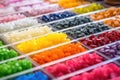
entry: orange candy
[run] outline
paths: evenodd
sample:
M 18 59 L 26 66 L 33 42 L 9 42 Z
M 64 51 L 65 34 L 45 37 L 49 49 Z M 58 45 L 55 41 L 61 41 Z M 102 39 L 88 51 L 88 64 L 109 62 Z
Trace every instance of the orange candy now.
M 44 64 L 58 59 L 66 57 L 72 55 L 82 52 L 86 51 L 86 49 L 81 45 L 82 44 L 78 42 L 76 43 L 72 43 L 62 46 L 56 48 L 46 51 L 36 54 L 32 56 L 31 56 L 33 60 L 37 62 L 39 64 Z

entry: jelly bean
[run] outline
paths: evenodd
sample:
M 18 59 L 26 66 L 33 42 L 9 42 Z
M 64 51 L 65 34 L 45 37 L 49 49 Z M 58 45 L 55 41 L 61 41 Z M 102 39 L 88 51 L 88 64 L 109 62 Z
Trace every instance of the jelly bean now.
M 98 20 L 111 17 L 115 16 L 120 14 L 120 8 L 110 7 L 112 8 L 110 8 L 105 11 L 100 12 L 93 14 L 90 15 L 93 20 Z
M 32 68 L 32 64 L 28 59 L 24 59 L 22 60 L 18 60 L 5 63 L 1 64 L 0 65 L 0 77 L 6 76 L 12 74 L 22 71 L 27 69 Z
M 47 27 L 49 26 L 44 26 L 40 25 L 36 27 L 30 27 L 26 29 L 23 30 L 10 32 L 3 34 L 3 36 L 8 42 L 12 43 L 13 42 L 20 41 L 26 39 L 32 38 L 38 36 L 39 36 L 52 32 L 51 28 Z
M 43 52 L 32 56 L 32 59 L 38 63 L 40 64 L 44 64 L 58 59 L 66 57 L 72 55 L 82 52 L 86 51 L 86 50 L 82 45 L 81 43 L 77 42 L 78 43 L 73 43 L 58 47 L 59 48 L 56 48 L 46 51 Z
M 120 69 L 117 65 L 110 63 L 112 64 L 107 64 L 101 67 L 95 68 L 94 70 L 87 72 L 85 72 L 80 75 L 74 76 L 69 79 L 70 80 L 108 80 L 114 78 L 112 77 L 116 77 L 120 76 Z
M 95 35 L 91 35 L 91 36 L 82 40 L 81 40 L 83 44 L 84 44 L 90 47 L 90 48 L 94 48 L 105 45 L 106 44 L 107 44 L 120 40 L 120 32 L 118 31 L 111 31 L 107 32 L 100 34 L 96 36 Z M 114 35 L 114 36 L 113 37 L 113 35 Z
M 92 3 L 92 4 L 86 7 L 80 8 L 74 8 L 74 10 L 73 11 L 78 14 L 81 14 L 90 12 L 102 9 L 105 7 L 101 5 L 96 3 Z
M 45 36 L 41 36 L 38 38 L 26 41 L 21 43 L 16 46 L 18 50 L 19 50 L 24 53 L 26 53 L 38 50 L 48 47 L 61 43 L 71 40 L 69 39 L 68 39 L 66 34 L 62 33 L 54 32 L 56 33 L 51 33 Z
M 86 67 L 88 67 L 95 64 L 99 63 L 103 61 L 103 58 L 95 53 L 94 51 L 92 54 L 86 54 L 73 59 L 71 59 L 61 63 L 58 63 L 54 65 L 46 67 L 45 70 L 47 71 L 56 77 L 59 77 L 66 74 L 76 71 L 82 69 Z
M 40 21 L 41 20 L 44 22 L 48 22 L 57 20 L 69 17 L 77 15 L 75 13 L 67 11 L 63 11 L 65 12 L 57 13 L 52 13 L 48 15 L 42 15 L 44 16 L 40 17 Z M 38 17 L 38 19 L 39 19 L 39 18 Z
M 64 32 L 73 38 L 77 38 L 84 37 L 84 36 L 96 33 L 104 31 L 109 29 L 109 27 L 100 22 L 96 23 L 93 23 L 87 24 L 83 26 L 78 27 L 73 29 L 71 29 L 64 31 Z
M 67 19 L 60 21 L 54 23 L 54 22 L 49 25 L 53 26 L 53 28 L 55 28 L 59 30 L 62 29 L 76 26 L 82 24 L 90 22 L 92 22 L 92 20 L 87 16 L 78 16 L 80 17 L 76 17 L 69 19 Z

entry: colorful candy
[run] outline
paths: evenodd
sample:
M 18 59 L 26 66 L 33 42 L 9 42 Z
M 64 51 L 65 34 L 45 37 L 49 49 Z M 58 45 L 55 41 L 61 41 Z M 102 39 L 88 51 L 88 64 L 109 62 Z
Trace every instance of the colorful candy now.
M 88 38 L 84 38 L 86 39 L 81 40 L 82 43 L 90 47 L 90 48 L 94 48 L 107 44 L 120 40 L 120 32 L 118 31 L 111 31 L 107 32 L 100 34 L 96 36 L 94 35 L 92 35 Z
M 94 14 L 91 14 L 90 17 L 94 20 L 98 20 L 106 18 L 115 16 L 120 14 L 120 8 L 110 7 L 112 8 L 110 8 L 105 11 Z
M 25 59 L 21 60 L 16 60 L 14 61 L 1 64 L 0 65 L 0 77 L 6 76 L 12 74 L 23 71 L 27 69 L 28 69 L 32 68 L 32 64 L 31 61 L 28 60 L 28 59 Z
M 117 65 L 110 63 L 112 64 L 108 64 L 101 67 L 96 68 L 93 70 L 92 71 L 83 73 L 83 74 L 71 77 L 69 80 L 107 80 L 120 76 L 120 69 Z
M 0 48 L 0 61 L 6 60 L 14 57 L 18 56 L 18 54 L 15 50 L 6 48 Z M 0 43 L 0 47 L 3 46 L 3 42 L 1 40 Z
M 99 52 L 111 58 L 115 57 L 120 56 L 120 42 L 118 42 L 114 44 L 106 47 L 104 47 L 98 50 Z
M 67 8 L 75 7 L 81 5 L 90 3 L 86 0 L 59 0 L 58 3 L 60 7 Z
M 46 34 L 52 32 L 51 28 L 48 28 L 50 27 L 43 25 L 45 26 L 40 25 L 36 27 L 30 27 L 26 29 L 17 31 L 10 32 L 3 34 L 3 37 L 10 43 L 22 40 L 27 39 L 38 36 Z
M 37 72 L 29 74 L 23 75 L 20 76 L 15 79 L 16 80 L 49 80 L 47 75 L 39 71 L 37 71 Z
M 78 27 L 73 29 L 71 29 L 64 31 L 64 32 L 73 38 L 77 38 L 84 37 L 84 36 L 96 33 L 104 31 L 109 29 L 109 27 L 105 25 L 101 22 L 97 22 L 99 23 L 93 23 L 87 24 L 83 26 Z
M 74 8 L 74 10 L 73 11 L 78 14 L 81 14 L 90 12 L 102 9 L 104 9 L 104 6 L 100 5 L 102 4 L 93 3 L 92 4 L 86 7 L 80 8 Z
M 98 55 L 94 52 L 95 53 L 90 54 L 86 54 L 82 56 L 80 56 L 76 58 L 68 60 L 62 63 L 58 63 L 56 64 L 45 68 L 46 70 L 47 71 L 56 77 L 59 77 L 72 72 L 85 68 L 93 65 L 99 63 L 103 61 L 103 58 L 102 57 Z
M 71 40 L 68 38 L 67 39 L 67 35 L 63 33 L 54 32 L 56 33 L 51 33 L 45 36 L 41 36 L 38 38 L 26 41 L 21 43 L 17 45 L 16 44 L 17 49 L 24 53 L 26 53 L 38 50 L 48 47 L 61 43 Z
M 104 23 L 110 26 L 115 28 L 116 27 L 120 27 L 120 17 L 116 16 L 115 18 L 104 21 Z
M 38 24 L 38 21 L 35 19 L 30 18 L 27 18 L 19 20 L 13 22 L 5 23 L 1 23 L 0 26 L 0 33 L 6 32 L 18 29 L 32 26 Z
M 20 19 L 22 19 L 26 17 L 24 14 L 11 14 L 13 15 L 9 15 L 0 17 L 0 23 L 4 23 L 17 20 Z
M 71 19 L 66 19 L 64 20 L 51 23 L 50 24 L 52 27 L 53 25 L 53 28 L 59 29 L 58 30 L 67 28 L 76 26 L 82 24 L 89 23 L 87 22 L 92 22 L 92 20 L 87 16 L 78 16 L 80 17 L 69 18 Z
M 40 64 L 44 64 L 58 59 L 66 57 L 72 55 L 82 52 L 86 51 L 86 50 L 82 45 L 81 43 L 77 42 L 78 43 L 73 43 L 58 47 L 59 48 L 56 48 L 46 51 L 43 52 L 32 56 L 32 59 L 38 63 Z
M 57 20 L 69 17 L 77 15 L 75 13 L 67 11 L 63 11 L 65 12 L 57 13 L 52 13 L 48 15 L 44 15 L 41 17 L 37 19 L 39 19 L 43 21 L 44 22 L 48 22 Z

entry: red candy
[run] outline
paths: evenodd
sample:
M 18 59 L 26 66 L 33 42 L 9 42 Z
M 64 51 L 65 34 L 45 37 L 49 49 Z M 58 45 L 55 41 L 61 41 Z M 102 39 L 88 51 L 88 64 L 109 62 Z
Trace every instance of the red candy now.
M 112 64 L 108 64 L 101 67 L 99 67 L 89 72 L 86 72 L 80 75 L 75 76 L 70 78 L 69 80 L 110 80 L 108 79 L 116 80 L 111 78 L 114 78 L 120 76 L 120 68 L 114 64 L 110 63 Z M 120 80 L 120 79 L 119 78 L 119 80 Z
M 56 64 L 52 66 L 47 67 L 46 70 L 50 73 L 56 77 L 59 77 L 66 74 L 79 70 L 83 68 L 88 67 L 95 64 L 99 63 L 103 61 L 103 58 L 98 55 L 94 52 L 95 53 L 90 54 L 86 54 L 82 56 L 80 56 L 76 58 L 65 61 L 66 62 Z
M 95 48 L 109 43 L 114 42 L 118 40 L 120 40 L 120 32 L 118 31 L 111 31 L 107 32 L 100 34 L 97 36 L 93 35 L 88 38 L 82 39 L 81 42 L 82 42 L 86 45 L 92 48 Z

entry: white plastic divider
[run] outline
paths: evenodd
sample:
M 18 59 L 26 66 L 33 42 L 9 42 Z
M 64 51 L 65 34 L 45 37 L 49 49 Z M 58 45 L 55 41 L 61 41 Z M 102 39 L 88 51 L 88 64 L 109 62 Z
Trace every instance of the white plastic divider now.
M 57 63 L 59 63 L 73 58 L 84 55 L 85 54 L 87 54 L 91 52 L 95 51 L 104 47 L 107 46 L 114 44 L 117 42 L 120 42 L 118 41 L 111 43 L 103 46 L 92 49 L 85 52 L 82 52 L 79 54 L 80 53 L 70 56 L 57 60 L 56 60 L 52 62 L 47 63 L 33 68 L 31 69 L 26 70 L 15 74 L 11 75 L 1 78 L 0 79 L 3 80 L 4 80 L 16 77 L 17 76 L 28 73 L 34 71 L 45 68 L 46 67 L 53 65 Z M 95 68 L 95 67 L 110 63 L 120 59 L 120 57 L 117 57 L 110 60 L 107 60 L 103 62 L 97 64 L 87 68 L 82 69 L 78 72 L 74 72 L 65 76 L 55 79 L 56 80 L 62 80 L 69 77 L 73 75 L 75 75 L 79 73 L 79 74 L 85 71 L 87 71 Z

